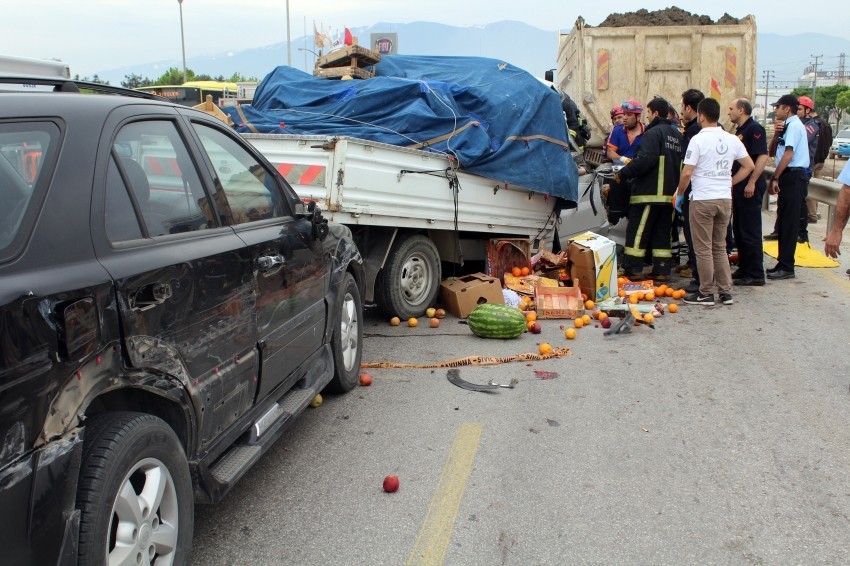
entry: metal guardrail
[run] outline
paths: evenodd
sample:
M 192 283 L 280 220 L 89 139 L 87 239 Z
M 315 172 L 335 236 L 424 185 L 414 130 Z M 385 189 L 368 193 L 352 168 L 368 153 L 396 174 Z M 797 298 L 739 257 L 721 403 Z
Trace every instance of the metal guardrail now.
M 814 178 L 809 181 L 808 188 L 808 197 L 820 203 L 824 203 L 828 206 L 827 221 L 827 231 L 833 227 L 838 196 L 842 186 L 841 183 Z M 775 172 L 775 167 L 765 167 L 765 175 L 769 183 Z M 765 194 L 764 209 L 767 209 L 768 195 Z

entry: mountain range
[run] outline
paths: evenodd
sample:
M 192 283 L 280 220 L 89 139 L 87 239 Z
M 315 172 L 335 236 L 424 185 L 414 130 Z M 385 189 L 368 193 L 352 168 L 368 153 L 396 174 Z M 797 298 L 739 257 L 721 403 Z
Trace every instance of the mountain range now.
M 558 32 L 540 29 L 518 21 L 503 21 L 481 26 L 461 27 L 429 22 L 414 22 L 405 24 L 380 22 L 370 26 L 351 30 L 361 43 L 368 46 L 371 33 L 397 33 L 399 53 L 415 55 L 454 55 L 481 56 L 501 59 L 541 77 L 546 70 L 554 68 L 558 44 Z M 773 71 L 773 83 L 780 87 L 786 82 L 791 89 L 811 60 L 810 54 L 825 55 L 820 61 L 822 70 L 837 70 L 839 54 L 850 53 L 850 40 L 816 33 L 807 33 L 787 36 L 769 33 L 757 33 L 757 80 L 762 81 L 765 69 Z M 235 71 L 245 76 L 262 78 L 277 66 L 287 62 L 287 43 L 282 42 L 262 47 L 228 51 L 217 54 L 189 56 L 186 65 L 198 74 L 231 76 Z M 100 71 L 96 75 L 116 86 L 130 73 L 154 79 L 160 76 L 170 67 L 182 68 L 180 60 L 178 58 Z M 292 66 L 310 72 L 313 68 L 312 37 L 302 37 L 292 40 Z

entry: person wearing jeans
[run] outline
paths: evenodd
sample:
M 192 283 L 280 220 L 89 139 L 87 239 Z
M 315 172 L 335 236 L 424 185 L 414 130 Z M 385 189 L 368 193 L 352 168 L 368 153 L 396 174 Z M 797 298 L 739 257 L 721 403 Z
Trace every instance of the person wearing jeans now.
M 685 189 L 691 184 L 690 222 L 691 232 L 700 280 L 700 289 L 685 296 L 684 303 L 710 306 L 715 304 L 715 292 L 719 292 L 721 303 L 728 305 L 733 304 L 731 271 L 726 250 L 726 236 L 732 209 L 732 186 L 747 178 L 754 169 L 754 164 L 745 147 L 738 138 L 719 127 L 720 105 L 714 98 L 707 98 L 698 104 L 697 113 L 701 128 L 700 132 L 691 140 L 683 161 L 684 165 L 673 201 L 674 206 L 680 209 Z M 741 165 L 736 174 L 732 176 L 732 165 L 736 161 Z

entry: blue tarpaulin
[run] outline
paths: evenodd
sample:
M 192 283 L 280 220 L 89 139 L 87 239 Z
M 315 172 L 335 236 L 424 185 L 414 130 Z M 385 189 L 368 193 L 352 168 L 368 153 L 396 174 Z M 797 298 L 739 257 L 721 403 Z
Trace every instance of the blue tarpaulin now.
M 224 108 L 235 122 L 237 131 L 249 132 L 347 136 L 406 147 L 452 154 L 465 171 L 574 202 L 577 198 L 578 174 L 569 150 L 565 122 L 558 94 L 525 71 L 495 59 L 470 57 L 403 56 L 384 56 L 376 68 L 376 76 L 367 80 L 332 80 L 317 78 L 290 67 L 280 66 L 266 76 L 258 88 L 251 105 L 242 105 L 239 111 L 232 107 Z

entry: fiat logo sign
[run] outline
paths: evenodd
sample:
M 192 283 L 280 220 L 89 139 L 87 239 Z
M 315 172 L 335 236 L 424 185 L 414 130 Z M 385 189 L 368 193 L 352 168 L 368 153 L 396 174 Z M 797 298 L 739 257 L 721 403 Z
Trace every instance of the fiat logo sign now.
M 375 43 L 376 50 L 381 54 L 388 54 L 392 52 L 393 42 L 388 38 L 379 38 Z

